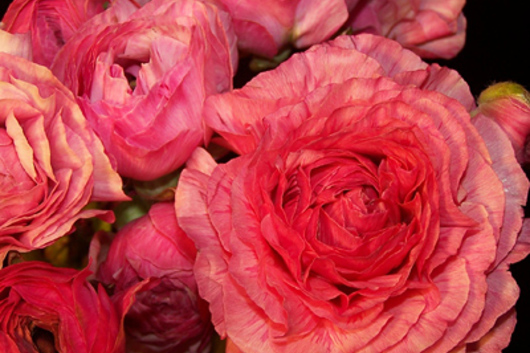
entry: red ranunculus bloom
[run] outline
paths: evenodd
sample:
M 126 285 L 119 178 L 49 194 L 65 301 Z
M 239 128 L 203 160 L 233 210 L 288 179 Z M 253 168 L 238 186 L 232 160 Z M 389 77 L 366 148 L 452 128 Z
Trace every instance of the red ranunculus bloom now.
M 116 309 L 101 286 L 97 292 L 86 279 L 89 274 L 87 270 L 80 271 L 64 268 L 56 268 L 46 263 L 30 261 L 4 267 L 0 272 L 0 314 L 2 318 L 0 326 L 0 352 L 14 353 L 62 352 L 69 353 L 121 353 L 125 351 L 124 337 L 121 327 L 120 309 Z
M 58 54 L 51 69 L 63 83 L 73 91 L 90 124 L 101 138 L 108 153 L 116 160 L 118 172 L 124 176 L 140 180 L 152 180 L 174 171 L 185 162 L 196 146 L 203 144 L 210 134 L 205 130 L 201 114 L 205 96 L 231 89 L 233 74 L 237 65 L 237 50 L 229 16 L 208 2 L 189 0 L 154 0 L 126 17 L 120 3 L 116 3 L 108 10 L 93 18 L 67 42 Z
M 259 75 L 240 90 L 210 98 L 206 119 L 240 156 L 218 166 L 202 148 L 195 151 L 182 175 L 177 190 L 176 207 L 179 224 L 195 243 L 198 252 L 194 270 L 201 295 L 209 302 L 215 330 L 243 352 L 499 352 L 507 345 L 515 323 L 514 305 L 519 292 L 508 266 L 528 254 L 528 231 L 521 232 L 528 182 L 516 160 L 510 141 L 494 121 L 479 115 L 471 119 L 469 112 L 475 105 L 467 86 L 456 72 L 425 63 L 393 41 L 370 35 L 343 37 L 296 55 L 274 70 Z
M 127 200 L 122 191 L 122 182 L 119 176 L 113 169 L 100 140 L 90 128 L 71 92 L 58 81 L 47 68 L 8 54 L 0 53 L 0 262 L 10 250 L 27 251 L 47 246 L 71 231 L 76 220 L 100 215 L 110 222 L 113 218 L 112 212 L 84 208 L 91 201 Z

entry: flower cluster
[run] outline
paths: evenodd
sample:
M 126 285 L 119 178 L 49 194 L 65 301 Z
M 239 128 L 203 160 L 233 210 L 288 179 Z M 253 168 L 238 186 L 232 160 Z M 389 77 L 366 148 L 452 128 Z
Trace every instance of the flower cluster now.
M 462 76 L 452 69 L 423 61 L 453 58 L 464 46 L 467 22 L 461 11 L 466 1 L 354 0 L 300 0 L 259 2 L 244 0 L 13 0 L 2 20 L 0 34 L 0 337 L 1 352 L 131 353 L 416 352 L 499 352 L 508 345 L 516 322 L 515 304 L 520 292 L 509 268 L 530 254 L 530 225 L 523 215 L 530 183 L 523 169 L 530 165 L 530 94 L 520 84 L 505 82 L 490 86 L 475 100 Z M 236 75 L 247 78 L 238 86 Z

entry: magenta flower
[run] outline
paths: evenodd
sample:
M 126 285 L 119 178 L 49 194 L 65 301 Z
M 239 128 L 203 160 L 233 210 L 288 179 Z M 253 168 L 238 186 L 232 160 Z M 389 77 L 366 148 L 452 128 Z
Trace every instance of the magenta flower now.
M 237 55 L 234 36 L 228 15 L 207 2 L 187 0 L 154 0 L 128 16 L 119 4 L 114 4 L 109 10 L 95 17 L 62 48 L 52 66 L 52 70 L 74 93 L 90 124 L 101 138 L 109 154 L 116 160 L 118 171 L 121 175 L 141 180 L 151 180 L 172 172 L 186 161 L 193 149 L 209 138 L 209 131 L 205 131 L 201 113 L 205 96 L 231 89 L 233 73 L 237 64 Z
M 142 281 L 153 281 L 150 287 L 137 293 L 135 302 L 126 314 L 125 325 L 127 336 L 127 343 L 130 352 L 165 352 L 200 353 L 209 351 L 212 329 L 206 303 L 198 295 L 196 281 L 192 270 L 196 252 L 193 242 L 182 232 L 177 223 L 173 203 L 158 203 L 153 206 L 147 215 L 128 224 L 120 230 L 112 242 L 106 258 L 101 264 L 97 272 L 97 279 L 106 285 L 112 287 L 115 294 L 119 296 Z
M 527 228 L 521 231 L 529 182 L 515 159 L 514 151 L 505 133 L 491 120 L 480 116 L 471 119 L 469 113 L 476 105 L 465 83 L 456 72 L 422 62 L 418 56 L 400 47 L 396 42 L 377 36 L 363 35 L 342 38 L 295 55 L 276 69 L 257 76 L 242 89 L 209 98 L 206 121 L 225 139 L 226 144 L 242 155 L 219 166 L 202 148 L 194 152 L 181 176 L 176 195 L 177 222 L 198 247 L 194 270 L 201 295 L 210 303 L 213 324 L 221 337 L 228 337 L 232 351 L 253 352 L 441 352 L 458 351 L 498 352 L 508 344 L 515 322 L 514 306 L 519 291 L 508 267 L 530 253 Z
M 116 201 L 128 199 L 123 193 L 121 179 L 113 169 L 101 142 L 88 125 L 72 94 L 44 67 L 11 55 L 0 53 L 0 151 L 0 262 L 10 250 L 27 251 L 48 246 L 60 237 L 70 233 L 76 220 L 99 216 L 110 222 L 114 219 L 112 212 L 84 208 L 90 201 Z

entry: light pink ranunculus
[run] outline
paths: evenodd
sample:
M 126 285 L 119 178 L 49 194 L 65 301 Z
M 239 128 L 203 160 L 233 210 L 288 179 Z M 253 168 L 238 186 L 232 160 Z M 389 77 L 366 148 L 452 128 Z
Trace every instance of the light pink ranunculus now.
M 291 44 L 298 48 L 304 48 L 326 40 L 336 33 L 348 18 L 348 8 L 345 0 L 320 1 L 316 0 L 294 0 L 286 1 L 280 0 L 266 1 L 236 0 L 215 0 L 229 12 L 233 19 L 234 29 L 237 35 L 239 48 L 244 51 L 270 58 L 274 56 L 287 45 Z
M 353 1 L 347 25 L 354 33 L 363 32 L 381 35 L 397 41 L 405 47 L 410 49 L 425 58 L 440 58 L 449 59 L 454 57 L 464 46 L 466 34 L 466 20 L 462 12 L 466 0 L 369 0 L 367 1 Z
M 229 90 L 232 86 L 232 77 L 237 64 L 237 50 L 229 16 L 207 2 L 187 0 L 156 0 L 148 3 L 126 18 L 112 14 L 120 11 L 119 3 L 90 21 L 59 51 L 51 69 L 63 83 L 73 91 L 90 124 L 101 138 L 108 153 L 117 161 L 118 171 L 121 175 L 139 180 L 152 180 L 169 173 L 181 166 L 187 159 L 195 147 L 202 144 L 210 135 L 205 131 L 201 113 L 205 96 Z
M 97 291 L 86 279 L 89 274 L 87 270 L 80 271 L 66 268 L 56 268 L 46 263 L 34 261 L 30 261 L 8 266 L 0 270 L 0 311 L 2 319 L 0 333 L 0 352 L 13 353 L 64 352 L 87 353 L 125 353 L 125 343 L 119 308 L 114 307 L 104 289 L 100 286 Z
M 198 294 L 193 268 L 196 252 L 193 242 L 184 234 L 177 223 L 174 207 L 172 203 L 159 203 L 152 206 L 148 214 L 129 223 L 121 229 L 111 243 L 106 257 L 101 263 L 95 277 L 104 284 L 113 288 L 115 295 L 120 295 L 141 281 L 149 280 L 153 283 L 149 289 L 140 291 L 136 294 L 136 300 L 125 316 L 125 328 L 127 335 L 127 344 L 129 352 L 204 353 L 208 352 L 213 331 L 206 303 Z M 99 256 L 96 250 L 91 255 L 94 259 Z M 92 248 L 97 249 L 101 244 L 93 243 Z M 98 236 L 93 242 L 100 241 Z
M 114 219 L 112 212 L 93 209 L 83 209 L 90 201 L 117 201 L 129 199 L 123 194 L 121 179 L 112 167 L 100 140 L 90 128 L 71 92 L 58 81 L 47 68 L 8 54 L 0 53 L 0 262 L 10 250 L 27 251 L 48 246 L 60 237 L 71 232 L 77 219 L 99 216 L 110 222 Z
M 525 167 L 530 167 L 530 146 L 529 142 L 530 136 L 530 93 L 522 86 L 513 82 L 500 82 L 489 87 L 481 93 L 478 99 L 479 104 L 477 113 L 492 119 L 502 128 L 509 138 L 515 151 L 518 162 Z
M 529 184 L 515 158 L 513 149 L 503 130 L 490 119 L 478 116 L 471 119 L 469 111 L 476 106 L 466 84 L 455 71 L 422 62 L 418 56 L 381 36 L 361 35 L 340 38 L 291 57 L 276 69 L 257 76 L 242 89 L 210 98 L 208 120 L 241 156 L 219 165 L 202 149 L 197 149 L 189 160 L 177 187 L 175 206 L 179 224 L 197 246 L 197 256 L 194 269 L 200 293 L 210 304 L 212 321 L 220 336 L 230 338 L 230 347 L 246 353 L 269 352 L 499 352 L 508 344 L 515 322 L 514 306 L 519 290 L 508 268 L 530 252 L 529 229 L 522 230 L 524 206 Z
M 58 51 L 64 44 L 78 29 L 82 24 L 95 15 L 103 11 L 105 6 L 106 0 L 14 0 L 10 5 L 2 19 L 3 29 L 11 33 L 28 33 L 31 39 L 33 55 L 33 61 L 39 64 L 49 67 Z

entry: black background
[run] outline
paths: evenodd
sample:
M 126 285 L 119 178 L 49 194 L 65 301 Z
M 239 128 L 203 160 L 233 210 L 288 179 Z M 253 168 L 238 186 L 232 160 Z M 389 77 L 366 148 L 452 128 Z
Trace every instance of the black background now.
M 447 61 L 436 61 L 441 64 L 458 70 L 470 86 L 472 93 L 476 96 L 489 85 L 495 82 L 510 80 L 517 82 L 530 89 L 530 14 L 527 0 L 468 0 L 464 10 L 468 22 L 466 44 L 463 50 L 455 59 Z M 511 344 L 502 352 L 509 353 L 530 352 L 530 257 L 525 260 L 512 266 L 512 271 L 521 289 L 521 296 L 517 304 L 518 323 L 513 334 Z M 3 15 L 8 5 L 3 1 L 0 5 L 0 10 Z

